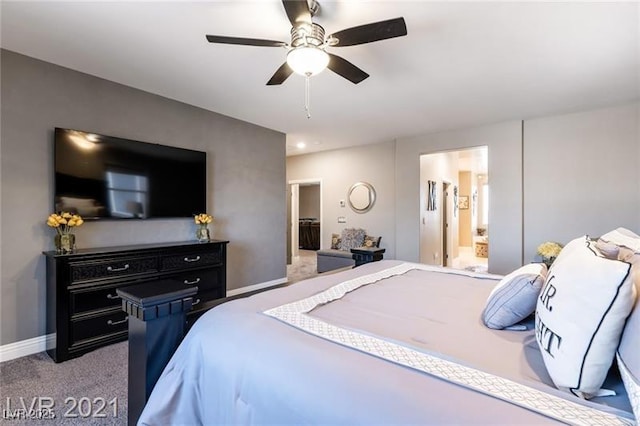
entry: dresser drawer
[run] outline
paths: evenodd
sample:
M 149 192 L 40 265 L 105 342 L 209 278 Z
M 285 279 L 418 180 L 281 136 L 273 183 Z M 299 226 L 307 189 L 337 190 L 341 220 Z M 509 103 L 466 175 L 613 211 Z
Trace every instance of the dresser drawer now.
M 199 292 L 214 290 L 224 287 L 224 285 L 221 271 L 218 267 L 213 269 L 208 269 L 192 271 L 186 271 L 169 276 L 170 279 L 182 282 L 186 287 L 191 286 L 197 286 Z
M 102 286 L 98 288 L 88 288 L 73 290 L 70 291 L 70 301 L 71 307 L 70 312 L 75 314 L 113 307 L 117 307 L 121 305 L 121 299 L 116 293 L 116 288 L 123 286 L 116 285 L 111 286 Z
M 163 271 L 208 266 L 221 265 L 223 262 L 222 253 L 218 251 L 208 251 L 206 252 L 198 252 L 186 253 L 178 255 L 169 255 L 161 257 L 161 270 Z
M 81 319 L 76 319 L 71 321 L 70 345 L 75 345 L 83 343 L 85 341 L 123 332 L 128 329 L 128 317 L 126 313 L 122 311 L 114 311 L 109 313 L 95 316 L 88 316 Z
M 220 288 L 215 290 L 205 291 L 204 292 L 200 291 L 193 297 L 192 309 L 195 311 L 199 309 L 206 302 L 218 299 L 225 297 L 225 290 Z
M 102 261 L 96 261 L 78 262 L 70 264 L 71 280 L 72 283 L 77 282 L 129 275 L 158 272 L 158 262 L 157 257 L 122 257 L 124 258 L 113 259 Z

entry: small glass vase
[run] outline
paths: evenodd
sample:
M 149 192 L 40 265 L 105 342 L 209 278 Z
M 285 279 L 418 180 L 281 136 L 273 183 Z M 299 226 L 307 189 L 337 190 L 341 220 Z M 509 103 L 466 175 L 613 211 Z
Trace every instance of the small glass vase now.
M 548 257 L 542 256 L 542 261 L 547 267 L 547 269 L 551 268 L 552 265 L 556 258 L 555 256 Z
M 208 227 L 205 225 L 199 225 L 196 230 L 196 239 L 200 242 L 209 242 L 210 240 L 210 235 Z
M 61 253 L 72 253 L 75 249 L 75 235 L 70 233 L 68 234 L 56 234 L 54 240 L 55 246 L 57 251 Z

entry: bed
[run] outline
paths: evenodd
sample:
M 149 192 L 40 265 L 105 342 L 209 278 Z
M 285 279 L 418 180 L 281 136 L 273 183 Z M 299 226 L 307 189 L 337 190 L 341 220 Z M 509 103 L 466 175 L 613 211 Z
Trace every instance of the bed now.
M 222 304 L 201 317 L 187 335 L 159 379 L 140 418 L 138 425 L 195 424 L 592 424 L 635 424 L 631 399 L 616 368 L 609 369 L 603 388 L 615 391 L 615 396 L 597 397 L 586 400 L 557 389 L 549 375 L 536 336 L 536 325 L 532 315 L 519 322 L 513 331 L 489 329 L 480 317 L 490 296 L 503 277 L 391 260 L 384 260 Z

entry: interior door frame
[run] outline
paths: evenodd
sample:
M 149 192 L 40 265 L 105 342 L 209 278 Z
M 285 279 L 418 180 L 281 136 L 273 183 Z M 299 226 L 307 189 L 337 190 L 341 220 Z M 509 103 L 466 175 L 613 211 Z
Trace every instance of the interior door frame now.
M 441 198 L 442 202 L 442 224 L 441 222 L 442 230 L 442 238 L 441 242 L 442 246 L 442 266 L 450 266 L 451 260 L 450 252 L 453 247 L 451 235 L 451 222 L 453 221 L 453 217 L 452 213 L 454 208 L 451 201 L 453 198 L 450 193 L 453 183 L 447 180 L 443 179 L 442 184 Z
M 322 236 L 323 227 L 324 223 L 323 218 L 323 203 L 322 178 L 310 178 L 306 179 L 288 180 L 288 189 L 291 199 L 291 207 L 288 211 L 288 221 L 290 232 L 290 236 L 287 240 L 287 251 L 294 258 L 298 256 L 298 245 L 299 239 L 298 230 L 299 206 L 299 191 L 296 191 L 298 196 L 294 197 L 292 189 L 294 186 L 299 190 L 300 184 L 319 184 L 320 204 L 320 249 L 324 249 L 324 242 Z

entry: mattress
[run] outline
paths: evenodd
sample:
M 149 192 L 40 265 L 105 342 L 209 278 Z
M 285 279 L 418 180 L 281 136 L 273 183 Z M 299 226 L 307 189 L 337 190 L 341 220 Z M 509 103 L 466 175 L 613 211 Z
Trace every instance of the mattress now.
M 273 316 L 274 309 L 313 296 L 342 283 L 399 267 L 403 262 L 389 260 L 367 264 L 355 269 L 316 278 L 220 305 L 199 319 L 176 352 L 156 385 L 139 421 L 143 425 L 174 424 L 557 424 L 559 420 L 492 395 L 385 358 L 314 334 Z M 563 399 L 577 405 L 616 416 L 623 423 L 634 418 L 620 379 L 613 374 L 604 386 L 616 389 L 618 396 L 585 401 L 555 389 L 546 371 L 535 339 L 532 320 L 525 331 L 490 330 L 481 323 L 480 316 L 488 295 L 500 277 L 437 268 L 417 269 L 407 268 L 405 272 L 375 281 L 346 292 L 335 300 L 315 306 L 306 315 L 314 320 L 357 335 L 380 340 L 419 353 L 435 357 Z

